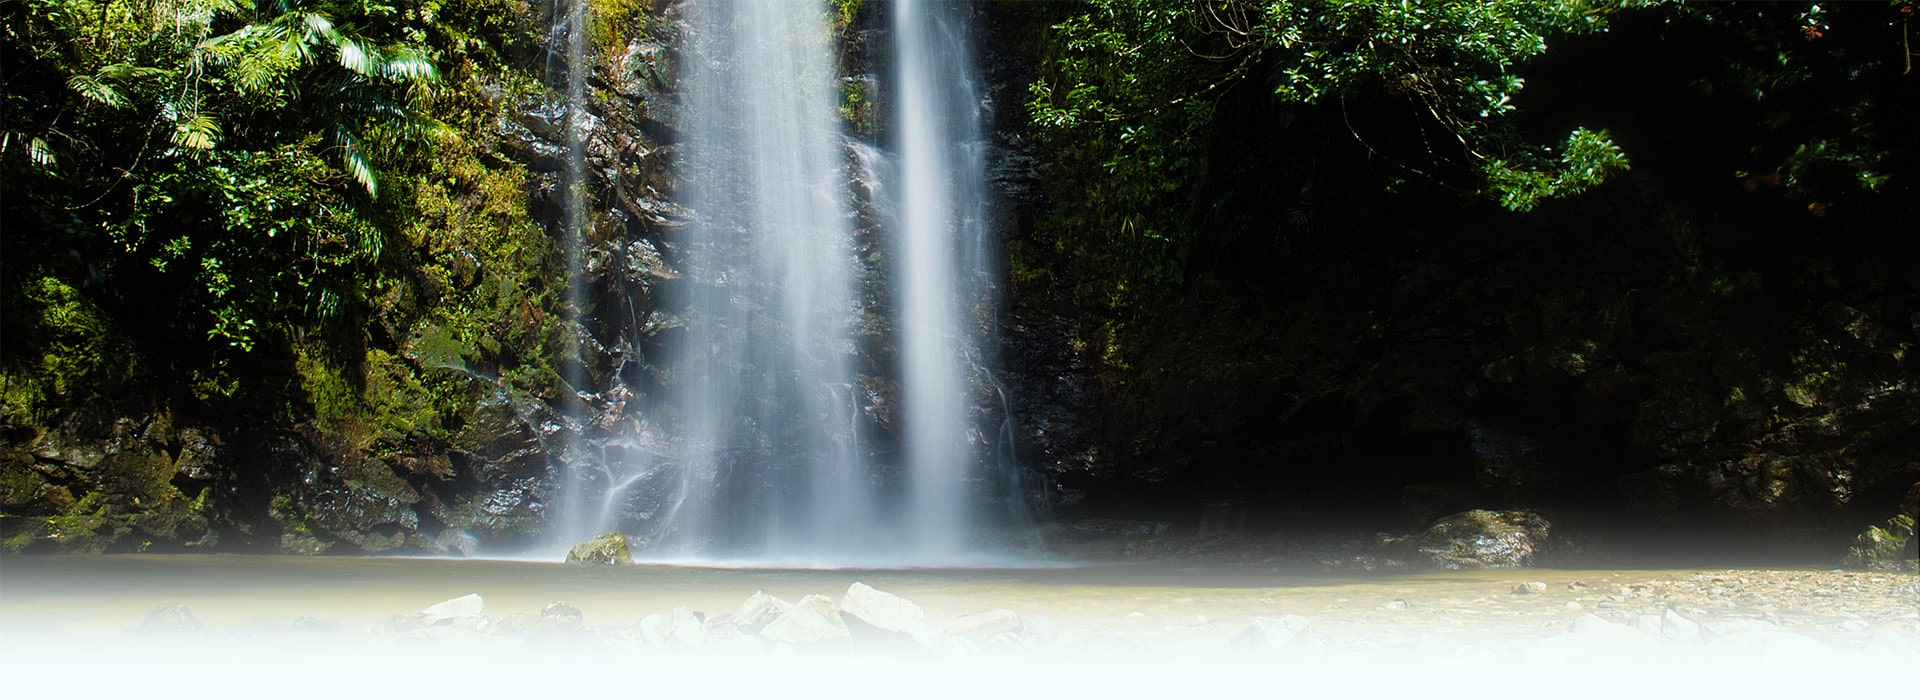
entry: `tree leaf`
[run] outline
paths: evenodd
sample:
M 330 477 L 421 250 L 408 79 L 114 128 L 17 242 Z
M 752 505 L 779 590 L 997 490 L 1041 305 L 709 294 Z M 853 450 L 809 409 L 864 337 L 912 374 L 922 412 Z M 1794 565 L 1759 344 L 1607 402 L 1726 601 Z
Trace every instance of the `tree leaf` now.
M 221 127 L 209 114 L 194 114 L 176 124 L 172 142 L 181 147 L 203 151 L 212 149 L 221 135 Z

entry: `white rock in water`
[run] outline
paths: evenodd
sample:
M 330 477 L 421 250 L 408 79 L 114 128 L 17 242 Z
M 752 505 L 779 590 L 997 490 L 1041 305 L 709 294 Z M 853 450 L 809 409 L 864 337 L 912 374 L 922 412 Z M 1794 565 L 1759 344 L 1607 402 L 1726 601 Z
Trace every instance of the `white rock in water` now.
M 139 630 L 142 635 L 196 635 L 204 633 L 204 627 L 197 619 L 183 604 L 175 603 L 158 605 L 148 613 Z
M 1669 640 L 1682 643 L 1698 643 L 1702 641 L 1701 626 L 1670 608 L 1663 613 L 1661 620 L 1661 632 Z
M 828 597 L 817 595 L 810 595 L 793 604 L 792 608 L 765 626 L 760 632 L 760 636 L 770 641 L 796 644 L 845 639 L 849 637 L 849 632 L 839 613 Z
M 1255 617 L 1253 624 L 1232 640 L 1234 648 L 1246 652 L 1261 654 L 1277 655 L 1305 660 L 1315 660 L 1324 656 L 1328 646 L 1310 629 L 1307 618 L 1296 614 L 1289 614 L 1281 618 Z
M 983 612 L 960 616 L 948 621 L 941 626 L 949 634 L 979 640 L 988 640 L 996 635 L 1018 631 L 1023 626 L 1019 615 L 1013 611 L 1004 609 L 996 609 Z
M 705 647 L 707 640 L 707 632 L 701 619 L 689 607 L 682 606 L 674 608 L 669 624 L 665 639 L 666 646 L 691 649 Z
M 758 590 L 754 595 L 748 598 L 737 610 L 721 619 L 717 618 L 713 622 L 730 624 L 742 633 L 756 634 L 768 624 L 793 607 L 793 604 Z
M 1521 653 L 1524 658 L 1539 661 L 1574 662 L 1596 658 L 1619 658 L 1639 661 L 1654 660 L 1667 652 L 1657 639 L 1633 627 L 1608 621 L 1589 612 L 1578 619 L 1567 634 L 1543 639 Z
M 1661 615 L 1643 614 L 1636 618 L 1635 626 L 1637 630 L 1653 638 L 1659 638 L 1663 636 L 1664 632 Z
M 1026 633 L 1037 640 L 1046 641 L 1053 641 L 1059 634 L 1059 626 L 1049 618 L 1043 615 L 1035 615 L 1026 621 Z
M 464 596 L 447 600 L 426 608 L 422 612 L 428 619 L 436 623 L 443 620 L 479 617 L 483 614 L 483 599 L 477 594 L 469 594 Z
M 919 631 L 924 622 L 925 614 L 919 606 L 896 595 L 877 590 L 863 583 L 855 582 L 848 589 L 839 606 L 841 612 L 851 615 L 872 626 L 884 630 L 913 634 Z
M 667 617 L 658 613 L 653 613 L 642 618 L 638 624 L 644 642 L 651 646 L 658 648 L 666 646 L 671 626 Z

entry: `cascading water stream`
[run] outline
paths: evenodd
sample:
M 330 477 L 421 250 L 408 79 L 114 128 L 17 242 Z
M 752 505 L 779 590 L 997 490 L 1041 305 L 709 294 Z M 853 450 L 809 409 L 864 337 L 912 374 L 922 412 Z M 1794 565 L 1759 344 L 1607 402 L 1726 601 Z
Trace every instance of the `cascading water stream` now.
M 947 560 L 964 554 L 980 514 L 973 512 L 983 492 L 966 477 L 979 457 L 978 441 L 969 439 L 974 398 L 966 373 L 980 340 L 974 314 L 989 287 L 983 282 L 986 206 L 979 105 L 961 25 L 952 3 L 900 0 L 893 5 L 895 114 L 899 159 L 898 223 L 891 239 L 896 245 L 896 324 L 899 329 L 900 379 L 909 476 L 908 525 L 918 555 Z
M 850 202 L 846 193 L 841 136 L 837 123 L 838 91 L 826 15 L 817 4 L 763 0 L 701 4 L 691 9 L 692 54 L 684 85 L 686 113 L 683 203 L 698 214 L 682 241 L 686 331 L 671 347 L 673 380 L 685 447 L 680 456 L 681 488 L 668 537 L 682 553 L 721 557 L 782 556 L 800 560 L 849 556 L 870 549 L 864 540 L 876 536 L 868 478 L 857 458 L 857 437 L 852 431 L 854 267 Z
M 851 140 L 840 123 L 841 84 L 826 3 L 785 0 L 721 0 L 688 4 L 683 67 L 679 202 L 694 218 L 673 233 L 678 278 L 662 291 L 672 315 L 662 363 L 662 396 L 646 419 L 679 436 L 659 465 L 618 465 L 565 479 L 561 527 L 576 541 L 604 528 L 638 525 L 642 544 L 653 556 L 803 565 L 953 564 L 991 560 L 981 543 L 990 498 L 1006 497 L 987 446 L 1005 437 L 978 425 L 991 392 L 989 324 L 997 271 L 984 219 L 987 208 L 981 107 L 965 38 L 964 4 L 903 0 L 884 6 L 891 17 L 889 67 L 876 77 L 889 119 L 884 148 Z M 660 466 L 679 480 L 640 512 L 622 512 L 629 490 L 646 481 Z M 579 146 L 569 167 L 568 225 L 578 239 Z M 896 425 L 868 416 L 874 402 L 895 404 Z M 881 233 L 856 233 L 864 200 Z M 570 77 L 569 96 L 578 110 L 578 85 Z
M 568 265 L 568 309 L 576 316 L 569 319 L 569 335 L 574 341 L 569 355 L 579 359 L 587 333 L 582 315 L 587 306 L 583 287 L 587 218 L 584 198 L 585 180 L 585 136 L 590 122 L 586 111 L 585 88 L 590 69 L 587 63 L 585 22 L 587 15 L 587 0 L 569 0 L 565 6 L 564 75 L 567 100 L 564 112 L 565 161 L 562 176 L 562 240 Z M 584 411 L 582 406 L 587 379 L 582 361 L 567 364 L 562 378 L 569 392 L 558 413 L 567 426 L 560 464 L 565 466 L 558 475 L 559 527 L 555 528 L 559 546 L 591 537 L 597 526 L 588 491 L 591 475 L 582 471 L 584 449 L 579 440 Z

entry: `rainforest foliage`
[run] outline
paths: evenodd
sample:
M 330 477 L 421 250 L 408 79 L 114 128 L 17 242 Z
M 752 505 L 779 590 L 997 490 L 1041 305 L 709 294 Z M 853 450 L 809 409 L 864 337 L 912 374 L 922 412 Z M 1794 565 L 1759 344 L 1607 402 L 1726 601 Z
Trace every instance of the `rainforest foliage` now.
M 478 402 L 499 390 L 551 394 L 551 348 L 564 292 L 548 285 L 560 263 L 551 240 L 529 215 L 527 168 L 500 155 L 501 114 L 525 96 L 542 94 L 537 8 L 502 0 L 390 3 L 353 0 L 26 0 L 1 4 L 0 173 L 4 194 L 4 416 L 12 447 L 44 443 L 49 430 L 97 440 L 117 418 L 227 431 L 309 429 L 346 450 L 378 455 L 447 447 Z M 106 504 L 86 494 L 100 477 L 73 460 L 39 448 L 39 458 L 10 451 L 7 510 L 38 515 L 134 513 L 204 496 L 208 483 L 188 483 L 184 494 L 159 485 Z M 164 451 L 182 449 L 172 435 L 154 438 Z
M 1035 234 L 1011 245 L 1015 289 L 1032 309 L 1071 307 L 1108 386 L 1109 430 L 1127 436 L 1120 461 L 1245 463 L 1194 479 L 1286 490 L 1314 480 L 1397 499 L 1367 483 L 1451 483 L 1481 499 L 1593 498 L 1658 483 L 1630 497 L 1723 512 L 1757 512 L 1785 504 L 1828 515 L 1865 500 L 1889 504 L 1913 477 L 1899 468 L 1920 435 L 1912 349 L 1920 339 L 1920 291 L 1914 275 L 1919 92 L 1913 3 L 1357 2 L 1097 0 L 1052 8 L 1045 59 L 1029 105 L 1052 197 Z M 1486 430 L 1515 430 L 1535 459 L 1555 464 L 1557 486 L 1527 494 L 1474 491 L 1523 477 L 1488 473 Z
M 1355 2 L 1096 0 L 1056 7 L 1042 78 L 1031 85 L 1031 118 L 1061 176 L 1050 183 L 1062 194 L 1047 229 L 1073 262 L 1079 300 L 1122 317 L 1140 313 L 1151 299 L 1207 273 L 1190 259 L 1214 254 L 1222 235 L 1294 240 L 1334 209 L 1323 205 L 1331 185 L 1356 188 L 1369 206 L 1393 206 L 1406 193 L 1456 192 L 1452 208 L 1483 200 L 1518 213 L 1601 186 L 1628 171 L 1635 157 L 1612 133 L 1657 115 L 1697 114 L 1710 105 L 1728 109 L 1726 129 L 1713 140 L 1746 139 L 1743 157 L 1712 163 L 1725 183 L 1748 177 L 1821 209 L 1827 199 L 1884 192 L 1909 130 L 1898 128 L 1913 87 L 1899 79 L 1911 61 L 1911 2 L 1857 3 L 1833 9 L 1815 3 L 1682 5 L 1649 1 Z M 1647 61 L 1630 53 L 1651 37 L 1695 48 L 1685 67 L 1699 72 L 1629 82 Z M 1297 185 L 1282 216 L 1232 222 L 1259 209 L 1246 194 L 1276 181 Z M 1586 56 L 1618 65 L 1572 69 L 1554 60 L 1550 46 L 1602 47 Z M 1261 161 L 1290 161 L 1301 178 L 1238 179 Z M 1529 81 L 1552 70 L 1584 84 L 1547 84 L 1556 98 L 1530 99 Z M 1686 81 L 1699 97 L 1663 91 L 1674 81 Z M 1577 108 L 1550 101 L 1586 88 Z M 1645 111 L 1628 119 L 1600 120 L 1597 114 Z M 1631 38 L 1607 36 L 1623 17 Z M 1702 152 L 1698 165 L 1725 154 Z

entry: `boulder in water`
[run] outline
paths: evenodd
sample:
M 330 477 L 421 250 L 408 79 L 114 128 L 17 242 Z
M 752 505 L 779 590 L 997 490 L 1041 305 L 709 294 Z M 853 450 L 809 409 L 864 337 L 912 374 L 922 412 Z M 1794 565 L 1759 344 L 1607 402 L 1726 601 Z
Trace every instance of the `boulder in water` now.
M 674 648 L 696 649 L 706 646 L 708 639 L 708 632 L 705 626 L 704 616 L 685 606 L 679 606 L 674 609 L 669 620 L 669 627 L 666 634 L 666 646 Z
M 449 620 L 455 620 L 468 617 L 476 617 L 482 615 L 484 605 L 483 600 L 477 593 L 443 601 L 422 610 L 422 614 L 426 616 L 429 621 L 436 624 Z
M 828 598 L 818 595 L 809 595 L 795 603 L 793 607 L 765 626 L 759 635 L 768 641 L 799 644 L 848 639 L 850 633 L 838 610 Z
M 540 618 L 545 622 L 564 629 L 576 629 L 583 625 L 584 615 L 579 609 L 564 602 L 557 601 L 547 604 L 540 612 Z
M 168 603 L 157 606 L 150 611 L 143 621 L 139 631 L 141 635 L 162 636 L 185 636 L 204 634 L 204 627 L 184 605 L 179 603 Z
M 574 546 L 567 555 L 566 563 L 608 565 L 625 565 L 633 563 L 629 546 L 626 538 L 622 532 L 614 531 L 599 535 L 587 541 Z
M 484 604 L 482 598 L 476 593 L 450 599 L 426 608 L 410 618 L 402 619 L 401 627 L 454 627 L 479 632 L 488 632 L 492 627 L 492 621 L 483 614 Z
M 839 606 L 842 612 L 857 618 L 873 627 L 894 632 L 914 633 L 924 624 L 925 612 L 917 605 L 896 595 L 877 590 L 863 583 L 855 582 L 848 589 Z
M 1567 634 L 1546 638 L 1522 651 L 1522 657 L 1529 660 L 1562 663 L 1584 663 L 1596 658 L 1645 662 L 1657 659 L 1666 652 L 1658 639 L 1632 626 L 1613 622 L 1588 612 L 1575 621 Z
M 1440 519 L 1419 534 L 1391 539 L 1384 543 L 1384 551 L 1390 555 L 1402 557 L 1414 565 L 1445 569 L 1471 569 L 1525 567 L 1533 564 L 1540 550 L 1547 545 L 1551 524 L 1539 515 L 1525 511 L 1472 510 Z
M 1234 638 L 1231 643 L 1235 649 L 1243 652 L 1305 660 L 1316 660 L 1324 656 L 1328 645 L 1310 629 L 1308 619 L 1296 614 L 1288 614 L 1281 618 L 1255 617 L 1252 625 Z
M 760 590 L 745 601 L 735 611 L 716 616 L 709 621 L 711 626 L 730 628 L 742 634 L 757 634 L 761 629 L 787 611 L 792 608 L 793 604 Z

